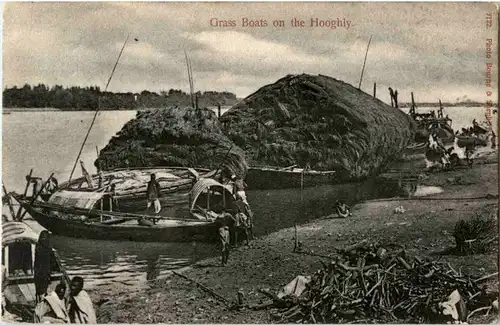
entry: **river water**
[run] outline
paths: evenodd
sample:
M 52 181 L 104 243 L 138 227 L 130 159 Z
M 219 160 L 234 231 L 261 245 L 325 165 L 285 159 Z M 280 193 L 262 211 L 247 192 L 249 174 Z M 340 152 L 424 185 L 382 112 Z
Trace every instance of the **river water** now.
M 76 112 L 44 111 L 42 112 L 14 112 L 3 116 L 2 129 L 2 180 L 8 191 L 23 192 L 25 184 L 25 177 L 33 167 L 33 175 L 46 178 L 53 172 L 59 181 L 63 181 L 68 178 L 84 137 L 95 112 Z M 128 288 L 139 288 L 152 280 L 167 274 L 170 270 L 190 265 L 194 261 L 218 254 L 217 249 L 214 245 L 199 243 L 148 243 L 101 241 L 54 236 L 54 245 L 68 269 L 70 275 L 79 275 L 85 277 L 87 289 L 91 290 L 97 287 L 119 285 Z M 340 199 L 350 202 L 377 197 L 376 184 L 354 184 L 338 186 L 325 186 L 318 188 L 306 189 L 302 192 L 296 189 L 265 191 L 252 191 L 247 193 L 249 201 L 256 215 L 256 235 L 263 235 L 308 219 L 324 215 L 331 211 L 331 205 L 335 200 Z M 82 153 L 81 159 L 90 173 L 96 172 L 93 162 L 97 155 L 96 148 L 101 149 L 106 145 L 109 139 L 119 131 L 126 122 L 135 117 L 136 111 L 102 111 L 98 116 Z M 472 119 L 484 120 L 485 108 L 455 107 L 444 110 L 453 120 L 454 130 L 471 125 Z M 76 166 L 75 175 L 80 176 L 80 167 Z M 421 112 L 429 111 L 422 108 Z

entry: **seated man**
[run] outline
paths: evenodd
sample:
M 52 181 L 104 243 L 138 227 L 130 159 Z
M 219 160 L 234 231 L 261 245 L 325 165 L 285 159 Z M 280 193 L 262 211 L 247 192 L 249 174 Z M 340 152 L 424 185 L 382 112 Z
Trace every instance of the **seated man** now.
M 349 216 L 352 216 L 352 214 L 349 207 L 344 203 L 341 201 L 337 201 L 336 208 L 337 215 L 342 218 L 345 218 Z
M 66 290 L 65 286 L 62 284 L 58 284 L 53 292 L 43 297 L 42 301 L 36 306 L 35 311 L 35 323 L 56 323 L 58 324 L 69 323 L 69 318 L 65 306 L 64 297 Z
M 69 316 L 71 323 L 86 324 L 96 324 L 96 316 L 91 299 L 83 288 L 84 281 L 82 277 L 76 276 L 72 279 L 70 289 Z

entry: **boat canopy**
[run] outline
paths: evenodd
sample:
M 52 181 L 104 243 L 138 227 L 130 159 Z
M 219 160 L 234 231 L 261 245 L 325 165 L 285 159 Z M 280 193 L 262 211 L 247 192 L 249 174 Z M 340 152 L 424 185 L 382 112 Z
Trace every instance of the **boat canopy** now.
M 20 242 L 27 241 L 33 244 L 37 244 L 39 235 L 32 229 L 27 225 L 25 223 L 12 221 L 2 223 L 2 246 L 6 246 L 16 242 Z
M 217 187 L 222 189 L 222 191 L 225 191 L 231 194 L 231 191 L 229 186 L 221 184 L 213 179 L 209 178 L 202 178 L 196 182 L 191 191 L 191 197 L 190 210 L 193 210 L 197 200 L 201 193 L 202 193 L 206 190 L 211 188 L 212 187 Z
M 50 203 L 68 207 L 74 207 L 86 209 L 92 209 L 96 203 L 100 201 L 107 193 L 103 192 L 96 192 L 74 191 L 69 191 L 64 190 L 53 193 L 48 201 Z

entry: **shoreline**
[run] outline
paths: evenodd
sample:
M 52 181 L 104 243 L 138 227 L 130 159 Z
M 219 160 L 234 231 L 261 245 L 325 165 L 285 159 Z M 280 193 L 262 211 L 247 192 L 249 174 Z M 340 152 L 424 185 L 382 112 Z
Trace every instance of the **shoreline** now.
M 324 256 L 335 256 L 336 249 L 350 245 L 364 239 L 388 245 L 394 244 L 403 246 L 409 255 L 416 255 L 428 259 L 445 261 L 475 278 L 497 271 L 496 248 L 485 254 L 462 256 L 446 254 L 447 250 L 454 246 L 453 229 L 458 220 L 469 219 L 478 214 L 485 215 L 496 213 L 498 206 L 498 186 L 497 181 L 498 159 L 495 153 L 483 159 L 489 163 L 476 164 L 470 169 L 429 173 L 422 183 L 427 186 L 438 186 L 444 188 L 443 192 L 422 197 L 386 200 L 373 200 L 356 204 L 353 208 L 353 217 L 345 219 L 323 217 L 306 223 L 297 227 L 299 245 L 305 250 Z M 258 290 L 267 289 L 276 292 L 298 275 L 309 275 L 321 267 L 321 262 L 329 258 L 293 253 L 295 232 L 292 226 L 253 240 L 249 246 L 241 246 L 231 251 L 228 266 L 220 267 L 220 257 L 209 258 L 177 271 L 203 284 L 231 302 L 236 302 L 239 290 L 244 294 L 244 304 L 255 305 L 265 303 L 269 299 Z M 159 323 L 275 323 L 270 310 L 229 310 L 223 303 L 185 279 L 172 275 L 155 280 L 144 291 L 127 292 L 126 288 L 116 288 L 116 292 L 92 292 L 93 298 L 107 301 L 98 307 L 98 322 Z M 478 315 L 472 318 L 470 323 L 489 323 L 495 316 L 493 312 L 488 318 Z M 498 280 L 493 278 L 488 283 L 488 289 L 498 292 Z M 403 214 L 395 214 L 394 209 L 402 205 L 407 211 Z M 480 197 L 476 200 L 466 200 L 471 197 Z M 433 204 L 429 199 L 440 200 Z

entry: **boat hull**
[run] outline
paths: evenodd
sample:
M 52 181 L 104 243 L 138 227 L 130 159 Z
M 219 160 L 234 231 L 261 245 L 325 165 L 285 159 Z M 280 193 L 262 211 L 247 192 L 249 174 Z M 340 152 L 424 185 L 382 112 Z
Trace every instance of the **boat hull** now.
M 245 181 L 247 184 L 249 190 L 261 190 L 280 189 L 308 187 L 312 187 L 324 185 L 331 185 L 337 183 L 335 172 L 305 172 L 303 173 L 276 169 L 254 168 L 249 168 L 247 174 Z
M 53 216 L 36 208 L 24 206 L 35 220 L 54 234 L 64 236 L 91 239 L 105 240 L 128 241 L 153 242 L 191 242 L 195 241 L 208 242 L 214 242 L 217 237 L 217 232 L 218 226 L 216 222 L 196 223 L 171 226 L 164 226 L 156 225 L 152 226 L 128 225 L 109 225 L 98 223 L 88 223 L 76 220 L 68 220 Z

